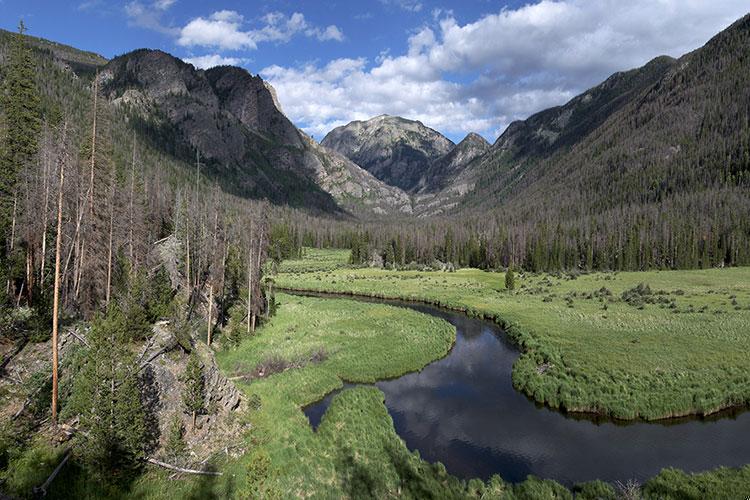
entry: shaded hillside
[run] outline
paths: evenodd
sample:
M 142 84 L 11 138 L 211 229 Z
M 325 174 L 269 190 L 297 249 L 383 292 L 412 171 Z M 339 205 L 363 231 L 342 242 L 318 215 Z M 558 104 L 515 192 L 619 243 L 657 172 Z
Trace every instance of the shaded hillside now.
M 220 67 L 205 73 L 164 52 L 151 50 L 139 50 L 111 60 L 100 74 L 103 93 L 112 101 L 127 110 L 144 131 L 154 147 L 163 150 L 189 162 L 199 152 L 204 165 L 203 172 L 220 183 L 226 190 L 242 196 L 268 199 L 275 203 L 313 208 L 334 213 L 339 209 L 332 197 L 313 182 L 311 173 L 301 168 L 302 141 L 294 126 L 275 108 L 271 95 L 261 80 L 238 68 Z
M 422 174 L 416 187 L 417 192 L 421 193 L 438 191 L 450 186 L 470 163 L 485 154 L 490 149 L 490 144 L 482 137 L 474 133 L 469 133 L 463 140 L 446 154 L 432 161 L 426 171 Z

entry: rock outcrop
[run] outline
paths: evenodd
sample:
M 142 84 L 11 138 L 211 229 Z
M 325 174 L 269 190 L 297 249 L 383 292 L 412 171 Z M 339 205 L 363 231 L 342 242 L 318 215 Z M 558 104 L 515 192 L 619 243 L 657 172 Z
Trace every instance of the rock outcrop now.
M 413 190 L 419 183 L 421 177 L 433 161 L 451 151 L 455 145 L 443 135 L 419 122 L 389 115 L 381 115 L 365 121 L 355 121 L 333 130 L 320 143 L 327 148 L 340 153 L 384 182 L 407 191 Z

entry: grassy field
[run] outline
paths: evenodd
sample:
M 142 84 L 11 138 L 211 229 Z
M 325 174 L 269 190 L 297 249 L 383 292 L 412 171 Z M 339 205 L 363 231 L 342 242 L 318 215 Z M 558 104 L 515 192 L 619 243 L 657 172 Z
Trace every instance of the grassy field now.
M 537 400 L 565 410 L 595 412 L 625 419 L 656 419 L 689 414 L 708 414 L 723 408 L 750 404 L 750 368 L 747 354 L 750 350 L 750 267 L 687 271 L 658 271 L 635 273 L 595 273 L 583 275 L 520 275 L 516 291 L 505 291 L 503 275 L 468 268 L 452 273 L 333 268 L 335 261 L 344 266 L 347 260 L 344 250 L 310 252 L 317 262 L 325 261 L 329 269 L 317 271 L 314 263 L 301 260 L 287 266 L 276 280 L 279 287 L 424 301 L 491 318 L 504 325 L 524 351 L 514 368 L 514 385 Z
M 312 248 L 303 248 L 303 259 L 286 260 L 281 262 L 279 268 L 279 272 L 284 273 L 302 273 L 309 272 L 328 271 L 345 268 L 351 268 L 355 267 L 349 264 L 350 250 L 342 249 L 328 249 L 324 250 Z
M 182 476 L 175 480 L 170 472 L 152 468 L 124 490 L 95 492 L 97 497 L 148 498 L 421 498 L 573 499 L 573 493 L 555 482 L 531 477 L 518 485 L 505 484 L 497 475 L 486 483 L 478 480 L 461 481 L 447 473 L 442 464 L 430 464 L 408 450 L 396 433 L 385 406 L 382 392 L 373 387 L 357 387 L 343 391 L 334 398 L 317 431 L 312 430 L 301 408 L 342 385 L 343 381 L 368 382 L 409 372 L 445 355 L 455 340 L 455 330 L 447 322 L 406 309 L 342 299 L 302 297 L 278 294 L 279 310 L 272 320 L 236 347 L 219 352 L 216 357 L 226 375 L 233 376 L 250 401 L 251 412 L 237 417 L 247 419 L 253 427 L 249 434 L 236 439 L 247 451 L 237 459 L 216 461 L 209 466 L 224 473 L 222 477 Z M 675 470 L 665 470 L 642 487 L 646 498 L 737 498 L 747 489 L 750 467 L 739 469 L 723 469 L 691 476 Z M 37 484 L 59 460 L 61 451 L 41 447 L 27 452 L 25 473 L 35 477 L 10 477 L 10 482 Z M 85 498 L 93 493 L 81 470 L 66 468 L 49 493 L 54 498 Z M 597 481 L 574 487 L 576 498 L 616 499 L 614 487 Z

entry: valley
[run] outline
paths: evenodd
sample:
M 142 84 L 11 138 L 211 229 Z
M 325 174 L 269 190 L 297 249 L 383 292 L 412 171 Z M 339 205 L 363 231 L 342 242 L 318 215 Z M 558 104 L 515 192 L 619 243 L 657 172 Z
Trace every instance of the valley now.
M 429 9 L 421 2 L 370 2 L 290 10 L 289 4 L 211 8 L 188 0 L 101 1 L 44 8 L 1 0 L 3 14 L 31 10 L 32 32 L 23 19 L 0 34 L 0 499 L 52 498 L 433 499 L 746 499 L 750 493 L 750 168 L 750 14 L 734 5 L 603 4 L 570 0 L 489 7 L 500 12 L 481 14 L 473 4 Z

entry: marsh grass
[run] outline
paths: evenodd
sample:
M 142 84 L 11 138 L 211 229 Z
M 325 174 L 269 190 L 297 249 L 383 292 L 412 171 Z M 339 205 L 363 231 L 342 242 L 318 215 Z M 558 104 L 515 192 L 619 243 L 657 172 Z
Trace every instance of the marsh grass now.
M 277 277 L 278 287 L 423 301 L 491 319 L 503 325 L 524 352 L 514 366 L 513 383 L 538 401 L 568 411 L 593 412 L 623 419 L 657 419 L 693 414 L 709 414 L 724 408 L 750 404 L 750 372 L 747 354 L 750 350 L 750 310 L 739 305 L 750 304 L 750 267 L 705 270 L 596 273 L 577 275 L 519 274 L 516 292 L 505 291 L 503 274 L 464 268 L 452 273 L 343 268 L 318 272 L 284 272 Z M 552 369 L 538 370 L 541 365 L 553 365 Z M 336 259 L 341 260 L 341 250 L 335 250 Z

